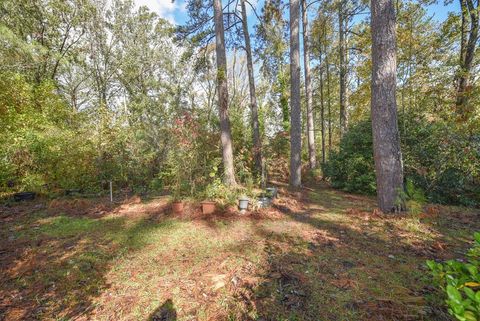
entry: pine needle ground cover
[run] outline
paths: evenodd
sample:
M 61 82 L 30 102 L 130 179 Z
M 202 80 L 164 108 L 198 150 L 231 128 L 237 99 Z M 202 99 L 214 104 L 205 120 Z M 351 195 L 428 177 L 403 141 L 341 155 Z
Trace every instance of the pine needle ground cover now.
M 319 184 L 298 193 L 290 193 L 281 188 L 279 197 L 270 208 L 251 212 L 241 215 L 229 207 L 209 216 L 202 216 L 197 206 L 192 203 L 180 217 L 171 214 L 168 197 L 147 199 L 133 198 L 112 205 L 105 199 L 69 199 L 2 206 L 0 210 L 1 261 L 0 319 L 9 320 L 370 320 L 449 320 L 441 295 L 431 283 L 425 260 L 443 260 L 462 257 L 472 241 L 473 232 L 480 230 L 479 211 L 443 206 L 425 206 L 421 213 L 414 215 L 386 216 L 378 213 L 374 199 L 340 192 Z

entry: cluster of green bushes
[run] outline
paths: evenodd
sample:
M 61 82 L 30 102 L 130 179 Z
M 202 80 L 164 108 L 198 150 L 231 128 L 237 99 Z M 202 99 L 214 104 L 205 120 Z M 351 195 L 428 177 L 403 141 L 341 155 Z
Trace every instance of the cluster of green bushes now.
M 52 83 L 46 82 L 33 86 L 23 76 L 12 73 L 1 73 L 0 78 L 0 191 L 13 190 L 20 190 L 43 191 L 52 182 L 61 187 L 73 187 L 71 182 L 75 181 L 79 187 L 90 184 L 94 176 L 89 172 L 96 172 L 91 168 L 95 163 L 95 149 L 89 140 L 68 125 L 76 122 L 77 118 L 55 92 L 55 88 Z
M 234 199 L 233 193 L 229 198 L 221 181 L 221 163 L 218 132 L 215 124 L 201 114 L 174 111 L 163 115 L 162 124 L 154 125 L 133 121 L 131 116 L 116 115 L 102 105 L 74 111 L 58 94 L 58 87 L 51 81 L 37 83 L 20 74 L 3 72 L 0 76 L 0 194 L 22 191 L 32 191 L 44 194 L 55 194 L 70 189 L 96 193 L 108 187 L 108 182 L 112 181 L 116 190 L 120 188 L 127 188 L 136 192 L 170 190 L 178 198 L 195 197 Z M 235 153 L 237 178 L 248 186 L 254 185 L 250 141 L 242 122 L 238 121 L 233 123 L 235 137 L 239 143 Z
M 434 280 L 437 286 L 444 292 L 446 299 L 445 301 L 448 307 L 448 312 L 459 321 L 475 321 L 480 319 L 480 233 L 475 233 L 474 237 L 475 241 L 473 247 L 469 250 L 465 261 L 450 260 L 444 263 L 438 263 L 432 260 L 427 261 L 427 266 L 429 267 Z
M 253 161 L 250 144 L 244 134 L 246 129 L 235 128 L 241 126 L 241 122 L 233 122 L 234 136 L 239 143 L 235 153 L 235 165 L 236 177 L 242 185 L 235 188 L 229 188 L 222 183 L 222 163 L 218 146 L 218 133 L 207 130 L 205 124 L 201 125 L 201 119 L 195 118 L 188 111 L 177 117 L 172 123 L 170 139 L 171 147 L 167 150 L 165 161 L 159 173 L 154 182 L 170 191 L 174 199 L 200 199 L 215 200 L 224 205 L 236 203 L 240 194 L 252 195 L 253 186 L 259 182 L 254 177 L 252 170 Z
M 423 191 L 429 201 L 437 203 L 470 206 L 480 206 L 480 129 L 473 126 L 458 128 L 456 124 L 450 122 L 430 121 L 420 116 L 409 116 L 400 118 L 400 127 L 405 179 L 411 181 L 415 186 Z M 369 119 L 354 124 L 342 138 L 338 150 L 332 152 L 323 168 L 324 176 L 329 179 L 333 186 L 350 192 L 369 194 L 374 194 L 376 190 L 371 123 Z
M 113 117 L 112 112 L 101 106 L 93 107 L 78 111 L 71 108 L 58 93 L 58 88 L 53 82 L 47 81 L 36 83 L 17 73 L 0 73 L 0 193 L 8 193 L 20 191 L 31 191 L 48 194 L 70 189 L 98 192 L 107 187 L 107 181 L 113 181 L 117 189 L 126 187 L 134 189 L 161 188 L 162 186 L 155 183 L 165 158 L 164 154 L 170 144 L 165 130 L 158 135 L 164 140 L 152 138 L 145 127 L 140 124 L 125 125 L 128 121 Z M 152 144 L 153 139 L 159 146 Z

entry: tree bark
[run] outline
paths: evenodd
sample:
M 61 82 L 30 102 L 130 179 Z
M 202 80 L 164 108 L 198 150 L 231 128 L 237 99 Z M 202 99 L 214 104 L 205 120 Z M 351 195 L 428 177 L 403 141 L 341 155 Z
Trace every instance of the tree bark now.
M 227 64 L 225 46 L 224 34 L 223 13 L 221 0 L 214 0 L 214 21 L 215 27 L 216 49 L 217 79 L 218 103 L 221 136 L 220 134 L 222 149 L 222 157 L 224 169 L 224 183 L 228 186 L 236 185 L 234 170 L 233 155 L 233 148 L 229 117 L 228 112 L 228 96 L 227 73 Z
M 330 154 L 332 146 L 332 128 L 331 107 L 331 102 L 330 81 L 330 72 L 329 59 L 329 55 L 330 54 L 326 53 L 325 60 L 326 67 L 327 87 L 327 103 L 328 123 L 328 146 L 329 154 Z
M 280 88 L 280 105 L 282 112 L 282 125 L 284 130 L 287 131 L 291 128 L 289 123 L 290 121 L 289 98 L 288 92 L 289 82 L 288 75 L 286 71 L 286 67 L 280 64 L 280 71 L 278 77 L 279 84 Z
M 346 53 L 347 55 L 346 36 L 346 30 L 345 26 L 347 20 L 345 16 L 345 0 L 341 0 L 339 3 L 339 56 L 340 72 L 339 76 L 340 88 L 340 135 L 343 136 L 347 129 L 348 123 L 348 118 L 347 111 L 348 107 L 347 88 L 348 79 L 347 70 L 347 60 Z
M 249 84 L 250 102 L 252 122 L 253 147 L 253 151 L 255 167 L 255 171 L 257 175 L 262 175 L 262 148 L 261 144 L 259 124 L 258 115 L 258 107 L 256 97 L 256 93 L 254 77 L 254 73 L 252 55 L 251 50 L 250 37 L 248 29 L 246 9 L 245 0 L 241 0 L 242 16 L 242 22 L 245 44 L 245 48 L 247 60 L 247 68 Z
M 462 21 L 461 28 L 460 68 L 457 78 L 457 85 L 456 106 L 457 114 L 463 119 L 467 119 L 472 110 L 469 109 L 467 105 L 468 100 L 470 76 L 476 48 L 476 45 L 479 38 L 479 8 L 480 4 L 475 5 L 473 0 L 460 0 Z M 467 21 L 471 22 L 469 28 L 467 28 Z M 467 32 L 468 34 L 468 42 L 467 39 Z
M 371 104 L 373 140 L 378 202 L 380 209 L 384 212 L 394 212 L 404 208 L 399 195 L 403 189 L 403 177 L 402 158 L 398 128 L 396 98 L 396 37 L 395 30 L 396 26 L 394 6 L 393 0 L 371 0 L 371 9 L 372 51 L 372 96 Z
M 301 186 L 301 150 L 302 146 L 301 137 L 301 119 L 300 96 L 300 80 L 299 29 L 299 0 L 290 0 L 290 68 L 291 94 L 290 101 L 291 107 L 290 120 L 291 124 L 290 129 L 290 143 L 291 147 L 290 154 L 290 186 L 293 188 L 297 188 Z
M 309 160 L 309 165 L 310 169 L 314 169 L 316 166 L 316 158 L 315 137 L 314 125 L 313 106 L 312 108 L 313 101 L 312 96 L 311 77 L 309 56 L 310 54 L 309 48 L 308 29 L 308 22 L 307 7 L 306 0 L 301 0 L 302 4 L 302 22 L 303 30 L 304 62 L 305 84 L 306 103 L 307 117 L 307 137 Z
M 322 155 L 322 165 L 325 164 L 326 159 L 325 142 L 325 121 L 324 90 L 323 74 L 322 63 L 322 59 L 320 56 L 320 69 L 319 73 L 320 91 L 320 114 L 321 122 L 321 133 Z
M 328 151 L 330 155 L 332 144 L 332 134 L 331 111 L 331 106 L 330 83 L 330 73 L 329 58 L 327 42 L 327 33 L 326 24 L 324 24 L 319 43 L 320 43 L 320 67 L 324 61 L 324 67 L 326 70 L 326 84 L 325 83 L 323 77 L 323 68 L 320 68 L 320 78 L 321 98 L 322 102 L 321 102 L 322 134 L 322 163 L 325 163 L 326 159 L 325 152 L 324 153 L 326 142 L 325 144 L 326 139 L 325 134 L 326 130 L 325 117 L 325 108 L 324 89 L 326 85 L 327 97 L 327 102 L 328 132 Z M 322 61 L 322 47 L 323 49 L 323 54 L 325 58 Z

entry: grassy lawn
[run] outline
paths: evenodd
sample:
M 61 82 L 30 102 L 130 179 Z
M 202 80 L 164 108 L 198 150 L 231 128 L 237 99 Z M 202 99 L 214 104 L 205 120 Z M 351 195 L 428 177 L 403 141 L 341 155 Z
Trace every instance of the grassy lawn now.
M 190 207 L 182 217 L 170 214 L 167 197 L 145 200 L 134 198 L 113 206 L 104 200 L 73 199 L 21 204 L 0 208 L 1 266 L 0 319 L 9 320 L 279 320 L 449 320 L 438 299 L 426 273 L 425 260 L 461 257 L 472 240 L 473 231 L 480 230 L 479 212 L 461 208 L 437 206 L 426 207 L 421 215 L 390 217 L 376 214 L 374 199 L 343 193 L 320 185 L 294 195 L 283 190 L 271 208 L 240 215 L 230 209 L 208 216 L 202 216 L 196 207 Z

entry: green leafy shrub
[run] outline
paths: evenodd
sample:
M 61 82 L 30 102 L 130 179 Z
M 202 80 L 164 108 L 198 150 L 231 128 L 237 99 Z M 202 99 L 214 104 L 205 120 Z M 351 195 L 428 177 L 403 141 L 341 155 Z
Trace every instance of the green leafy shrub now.
M 21 75 L 10 73 L 0 73 L 0 190 L 48 192 L 49 189 L 66 188 L 86 188 L 91 187 L 96 179 L 98 173 L 95 169 L 95 148 L 89 136 L 88 130 L 73 129 L 69 127 L 74 118 L 73 112 L 64 102 L 56 92 L 55 86 L 49 81 L 33 86 Z
M 431 260 L 427 261 L 427 265 L 430 269 L 435 282 L 445 294 L 447 298 L 445 302 L 447 303 L 449 313 L 460 321 L 480 321 L 480 233 L 474 233 L 475 241 L 474 245 L 467 254 L 467 258 L 466 262 L 461 262 L 454 260 L 450 260 L 444 263 L 437 263 Z
M 369 121 L 363 121 L 351 127 L 347 133 L 343 136 L 338 152 L 333 150 L 323 168 L 324 175 L 329 178 L 333 186 L 350 192 L 355 192 L 367 194 L 374 194 L 376 190 L 372 143 L 371 124 Z
M 468 131 L 440 122 L 431 122 L 421 117 L 412 115 L 400 120 L 402 125 L 401 138 L 405 179 L 419 191 L 425 195 L 425 201 L 454 205 L 475 206 L 480 206 L 480 131 Z M 323 168 L 323 173 L 330 181 L 333 186 L 347 191 L 368 194 L 375 194 L 376 188 L 371 123 L 369 119 L 357 123 L 349 128 L 341 140 L 339 149 L 331 153 L 329 158 Z
M 407 179 L 404 186 L 404 190 L 399 193 L 397 201 L 397 205 L 406 204 L 406 209 L 407 207 L 409 213 L 413 218 L 418 219 L 420 214 L 423 212 L 423 207 L 426 202 L 426 197 L 422 189 L 416 187 L 411 179 Z
M 207 186 L 197 194 L 197 198 L 199 198 L 202 200 L 214 201 L 223 206 L 236 204 L 239 196 L 244 190 L 240 188 L 232 188 L 225 185 L 222 181 L 218 172 L 218 167 L 215 166 L 209 175 L 212 180 Z
M 405 177 L 412 180 L 415 185 L 424 191 L 428 200 L 432 202 L 455 205 L 474 206 L 480 206 L 480 127 L 473 130 L 465 129 L 462 124 L 456 124 L 439 121 L 432 122 L 422 117 L 412 115 L 400 120 L 409 126 L 401 126 L 402 150 L 404 161 L 404 167 Z
M 172 128 L 170 130 L 171 140 L 164 168 L 156 179 L 160 181 L 167 186 L 172 195 L 175 200 L 193 196 L 201 183 L 198 178 L 199 177 L 200 159 L 199 149 L 200 139 L 199 125 L 197 120 L 193 118 L 190 113 L 185 112 L 174 120 Z

